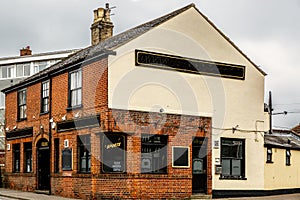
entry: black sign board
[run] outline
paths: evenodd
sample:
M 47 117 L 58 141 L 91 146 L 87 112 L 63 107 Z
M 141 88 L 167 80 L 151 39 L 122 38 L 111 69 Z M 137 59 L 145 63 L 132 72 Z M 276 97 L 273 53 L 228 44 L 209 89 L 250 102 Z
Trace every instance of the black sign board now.
M 191 166 L 189 164 L 189 148 L 187 147 L 173 147 L 173 161 L 172 166 L 175 167 L 187 167 Z
M 126 171 L 125 160 L 126 159 L 125 144 L 126 139 L 124 135 L 108 133 L 108 134 L 103 135 L 102 142 L 102 169 L 104 173 L 122 173 Z
M 6 139 L 9 140 L 17 139 L 21 138 L 32 137 L 33 135 L 33 127 L 27 127 L 29 128 L 19 129 L 14 130 L 10 131 L 7 131 L 6 134 Z
M 216 62 L 197 59 L 187 58 L 178 56 L 159 53 L 139 50 L 135 50 L 135 62 L 136 66 L 144 66 L 169 70 L 174 70 L 187 73 L 192 73 L 211 76 L 215 76 L 234 79 L 245 80 L 245 66 L 235 64 L 231 64 Z
M 59 122 L 57 122 L 57 132 L 62 132 L 76 129 L 80 129 L 88 127 L 95 127 L 100 126 L 100 114 L 96 115 L 95 115 L 79 118 L 79 119 L 63 121 Z

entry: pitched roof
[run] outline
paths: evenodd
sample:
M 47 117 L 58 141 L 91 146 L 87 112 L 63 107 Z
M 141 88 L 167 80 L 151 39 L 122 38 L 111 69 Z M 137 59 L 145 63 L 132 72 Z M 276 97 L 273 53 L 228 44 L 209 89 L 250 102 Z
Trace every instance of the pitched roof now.
M 76 53 L 71 55 L 54 65 L 32 76 L 27 78 L 20 82 L 14 85 L 4 89 L 2 92 L 8 92 L 13 91 L 19 88 L 33 83 L 39 81 L 42 77 L 49 76 L 53 72 L 60 69 L 73 64 L 86 60 L 87 58 L 91 58 L 96 55 L 103 55 L 113 53 L 109 50 L 112 50 L 127 43 L 137 37 L 168 20 L 185 11 L 192 7 L 196 7 L 193 3 L 184 7 L 161 17 L 128 30 L 117 35 L 107 39 L 99 43 L 98 45 L 90 46 Z
M 76 63 L 85 62 L 91 58 L 91 59 L 95 56 L 101 56 L 111 54 L 113 50 L 127 43 L 143 34 L 152 29 L 169 20 L 187 10 L 193 7 L 198 11 L 200 15 L 206 19 L 210 25 L 211 25 L 232 45 L 252 64 L 264 75 L 266 75 L 266 73 L 256 65 L 227 37 L 223 33 L 205 16 L 194 6 L 196 5 L 192 3 L 184 7 L 158 18 L 128 30 L 117 35 L 107 39 L 99 43 L 98 45 L 90 46 L 76 53 L 71 55 L 65 59 L 58 63 L 18 83 L 1 91 L 7 93 L 8 92 L 16 90 L 20 88 L 34 83 L 40 80 L 41 78 L 50 76 L 58 70 L 64 70 L 65 67 L 76 64 Z
M 288 130 L 273 130 L 272 134 L 265 134 L 264 137 L 264 142 L 265 146 L 270 146 L 280 148 L 288 148 L 300 150 L 300 137 L 293 132 Z

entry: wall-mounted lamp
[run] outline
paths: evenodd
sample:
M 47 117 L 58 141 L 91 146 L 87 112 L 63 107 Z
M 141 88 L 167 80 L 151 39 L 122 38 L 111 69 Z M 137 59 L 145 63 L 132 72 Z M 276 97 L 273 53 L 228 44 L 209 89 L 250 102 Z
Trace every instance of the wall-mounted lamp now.
M 54 119 L 52 118 L 48 121 L 51 123 L 55 122 L 54 121 Z
M 16 124 L 13 128 L 15 131 L 17 129 L 17 125 Z
M 67 114 L 65 114 L 62 118 L 62 119 L 64 122 L 67 118 Z
M 51 125 L 51 128 L 54 129 L 56 128 L 56 123 L 54 121 Z
M 78 112 L 76 113 L 75 113 L 74 117 L 76 118 L 80 117 L 80 113 Z
M 10 130 L 9 127 L 5 127 L 7 128 L 4 130 L 9 131 Z

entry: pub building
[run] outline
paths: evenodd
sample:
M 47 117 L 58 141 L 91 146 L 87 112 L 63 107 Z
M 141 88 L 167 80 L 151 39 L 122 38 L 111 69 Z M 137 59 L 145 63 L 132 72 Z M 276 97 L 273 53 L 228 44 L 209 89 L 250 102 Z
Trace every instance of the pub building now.
M 192 4 L 191 4 L 112 37 L 114 26 L 110 19 L 110 8 L 108 4 L 94 11 L 94 20 L 91 27 L 92 45 L 74 54 L 45 70 L 3 90 L 6 95 L 6 163 L 5 185 L 9 188 L 27 191 L 41 190 L 51 194 L 84 199 L 182 199 L 201 194 L 205 196 L 219 196 L 241 191 L 264 190 L 264 175 L 256 170 L 264 167 L 263 139 L 261 135 L 265 128 L 264 97 L 264 72 L 258 67 L 206 17 Z

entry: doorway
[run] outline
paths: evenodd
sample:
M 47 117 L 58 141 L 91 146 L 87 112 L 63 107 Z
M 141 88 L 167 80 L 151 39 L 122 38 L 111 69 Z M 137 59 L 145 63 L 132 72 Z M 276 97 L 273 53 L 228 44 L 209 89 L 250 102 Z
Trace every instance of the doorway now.
M 47 140 L 43 138 L 39 140 L 37 144 L 37 177 L 38 181 L 37 188 L 39 190 L 49 190 L 50 188 L 50 156 L 49 145 L 48 140 Z
M 207 145 L 208 139 L 204 137 L 196 137 L 193 139 L 192 148 L 192 190 L 193 194 L 202 193 L 207 193 Z

